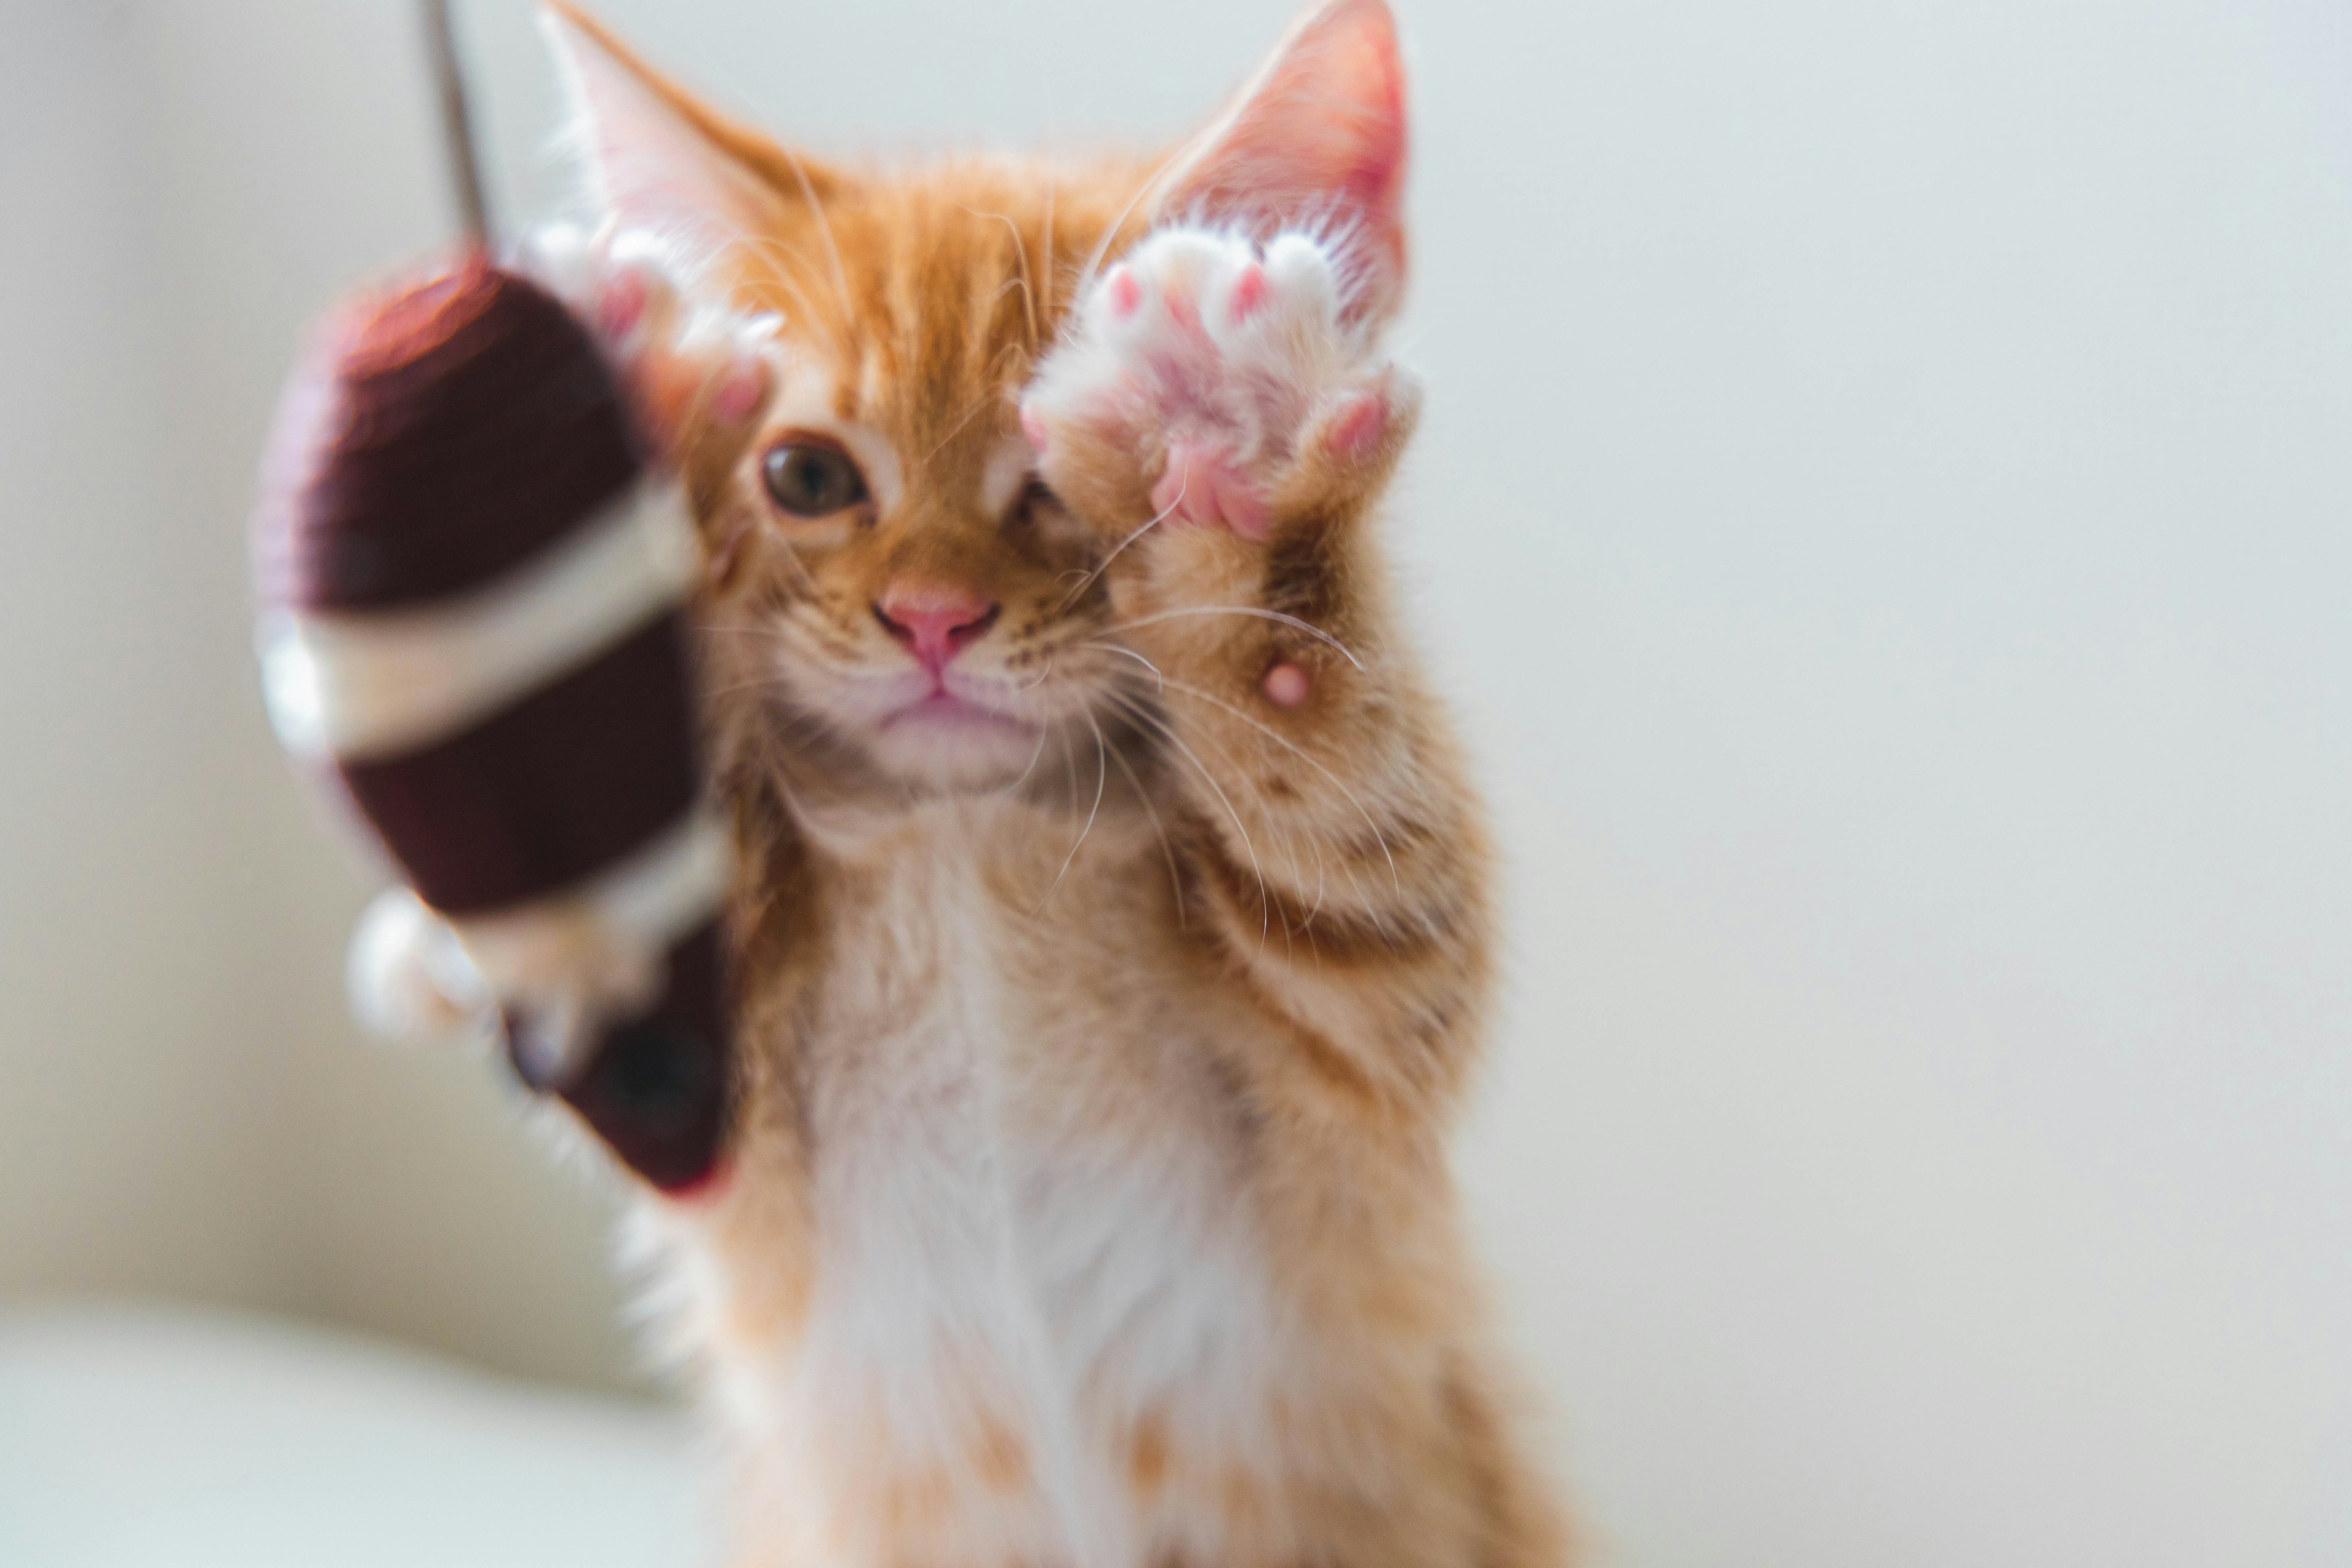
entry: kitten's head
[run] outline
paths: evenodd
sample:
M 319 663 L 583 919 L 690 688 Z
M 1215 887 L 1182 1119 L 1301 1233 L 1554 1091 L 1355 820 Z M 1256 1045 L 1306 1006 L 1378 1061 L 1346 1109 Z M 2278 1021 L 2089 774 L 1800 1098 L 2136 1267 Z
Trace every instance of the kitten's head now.
M 1040 482 L 1016 411 L 1022 387 L 1096 269 L 1160 218 L 1198 216 L 1267 231 L 1279 223 L 1319 223 L 1348 237 L 1361 302 L 1385 312 L 1402 289 L 1403 115 L 1394 29 L 1382 0 L 1328 0 L 1301 22 L 1238 102 L 1171 155 L 1078 163 L 971 158 L 906 171 L 856 170 L 799 154 L 719 115 L 645 66 L 599 26 L 561 4 L 548 16 L 581 115 L 593 194 L 605 221 L 670 239 L 709 299 L 777 319 L 778 384 L 751 445 L 681 442 L 711 565 L 703 607 L 720 724 L 761 732 L 852 770 L 929 792 L 992 788 L 1029 774 L 1042 756 L 1118 730 L 1142 668 L 1120 651 L 1099 568 L 1139 519 L 1078 518 Z

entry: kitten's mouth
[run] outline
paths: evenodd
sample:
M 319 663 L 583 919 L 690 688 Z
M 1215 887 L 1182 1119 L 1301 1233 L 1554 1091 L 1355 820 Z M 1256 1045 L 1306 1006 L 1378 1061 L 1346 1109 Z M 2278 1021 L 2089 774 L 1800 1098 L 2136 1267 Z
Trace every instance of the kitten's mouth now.
M 942 688 L 891 713 L 880 727 L 885 732 L 919 730 L 933 733 L 984 733 L 1033 737 L 1039 727 L 957 695 Z

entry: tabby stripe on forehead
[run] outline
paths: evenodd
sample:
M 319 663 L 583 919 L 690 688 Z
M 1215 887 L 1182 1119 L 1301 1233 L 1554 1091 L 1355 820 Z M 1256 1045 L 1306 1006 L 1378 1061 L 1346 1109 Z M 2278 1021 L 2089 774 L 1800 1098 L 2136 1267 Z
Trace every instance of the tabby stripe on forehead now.
M 693 576 L 698 547 L 678 486 L 650 481 L 629 489 L 573 533 L 485 584 L 438 604 L 374 611 L 278 609 L 264 622 L 261 653 L 269 712 L 282 744 L 298 756 L 331 756 L 347 763 L 400 754 L 442 740 L 550 680 L 681 599 Z
M 648 843 L 688 814 L 698 797 L 698 739 L 683 693 L 691 688 L 683 615 L 673 610 L 554 682 L 447 741 L 399 756 L 341 763 L 337 770 L 363 816 L 375 826 L 422 900 L 446 915 L 463 917 L 512 906 L 571 887 Z

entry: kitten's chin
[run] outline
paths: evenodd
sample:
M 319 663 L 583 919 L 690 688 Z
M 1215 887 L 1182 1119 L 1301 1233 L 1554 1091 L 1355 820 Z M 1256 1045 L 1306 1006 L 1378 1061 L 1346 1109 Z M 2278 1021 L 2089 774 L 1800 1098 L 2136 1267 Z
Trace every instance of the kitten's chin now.
M 1046 732 L 1037 725 L 950 698 L 924 701 L 893 715 L 865 736 L 867 751 L 884 770 L 901 780 L 946 791 L 961 792 L 1001 786 L 1028 772 L 1045 744 Z

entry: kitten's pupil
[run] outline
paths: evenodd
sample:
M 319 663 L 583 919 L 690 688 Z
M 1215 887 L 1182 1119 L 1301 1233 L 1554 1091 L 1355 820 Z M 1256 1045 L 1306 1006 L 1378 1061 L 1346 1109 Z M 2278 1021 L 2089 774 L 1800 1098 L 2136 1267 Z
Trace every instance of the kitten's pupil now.
M 865 501 L 867 493 L 861 475 L 846 454 L 829 445 L 805 440 L 782 442 L 769 450 L 763 463 L 763 480 L 772 499 L 782 510 L 795 516 L 812 518 L 826 516 Z

